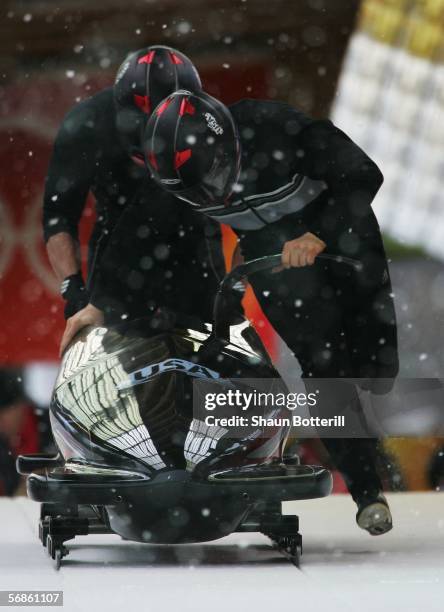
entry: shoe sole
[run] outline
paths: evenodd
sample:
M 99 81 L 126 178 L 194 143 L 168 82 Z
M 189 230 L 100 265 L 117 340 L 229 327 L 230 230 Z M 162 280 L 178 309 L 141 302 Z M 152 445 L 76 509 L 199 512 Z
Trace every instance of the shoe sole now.
M 381 535 L 386 533 L 392 529 L 392 518 L 390 510 L 385 504 L 378 502 L 366 506 L 361 512 L 357 518 L 357 522 L 359 527 L 367 531 L 372 535 Z

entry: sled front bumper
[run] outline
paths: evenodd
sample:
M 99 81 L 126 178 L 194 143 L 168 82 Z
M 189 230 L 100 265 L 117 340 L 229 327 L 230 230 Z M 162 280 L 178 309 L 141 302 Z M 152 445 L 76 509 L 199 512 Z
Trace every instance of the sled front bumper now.
M 87 505 L 103 507 L 107 523 L 112 531 L 127 539 L 153 543 L 182 543 L 214 540 L 239 530 L 248 516 L 259 508 L 274 507 L 282 501 L 316 498 L 328 495 L 331 491 L 332 481 L 330 473 L 320 466 L 264 466 L 260 468 L 235 468 L 212 473 L 209 480 L 198 480 L 184 470 L 174 470 L 159 472 L 153 477 L 144 474 L 100 469 L 84 466 L 82 473 L 73 473 L 72 466 L 67 465 L 39 474 L 32 473 L 27 478 L 28 497 L 36 501 L 73 506 Z
M 98 505 L 114 505 L 122 503 L 128 496 L 138 495 L 144 489 L 144 496 L 158 500 L 171 497 L 175 499 L 201 500 L 213 498 L 240 498 L 251 502 L 286 501 L 317 498 L 329 495 L 332 487 L 332 478 L 330 472 L 323 467 L 301 465 L 288 468 L 280 471 L 280 475 L 268 475 L 262 471 L 256 475 L 251 473 L 246 474 L 240 469 L 226 470 L 210 475 L 208 480 L 194 480 L 191 473 L 181 470 L 160 472 L 153 478 L 140 473 L 123 473 L 119 469 L 119 475 L 113 474 L 111 469 L 109 474 L 88 472 L 78 473 L 67 472 L 63 467 L 47 470 L 40 474 L 31 473 L 27 480 L 27 488 L 28 496 L 35 501 L 55 503 Z

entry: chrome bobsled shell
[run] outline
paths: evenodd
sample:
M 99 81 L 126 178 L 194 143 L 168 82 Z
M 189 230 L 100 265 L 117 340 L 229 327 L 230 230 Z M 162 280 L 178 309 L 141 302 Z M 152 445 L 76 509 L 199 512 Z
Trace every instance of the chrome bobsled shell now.
M 64 356 L 56 384 L 51 407 L 51 423 L 56 442 L 65 461 L 125 469 L 154 475 L 162 470 L 184 469 L 206 479 L 209 471 L 240 464 L 262 463 L 279 457 L 289 428 L 274 428 L 267 432 L 248 432 L 244 440 L 232 440 L 229 430 L 215 437 L 214 428 L 207 428 L 193 417 L 193 380 L 206 379 L 222 384 L 229 379 L 280 378 L 262 350 L 261 343 L 247 322 L 231 326 L 229 341 L 223 342 L 210 338 L 210 326 L 194 329 L 177 328 L 156 332 L 143 319 L 120 327 L 86 329 L 76 340 Z

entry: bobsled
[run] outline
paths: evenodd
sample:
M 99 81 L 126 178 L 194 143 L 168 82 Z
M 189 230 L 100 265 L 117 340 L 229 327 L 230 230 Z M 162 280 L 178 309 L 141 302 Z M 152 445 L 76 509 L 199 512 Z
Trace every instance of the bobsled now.
M 41 503 L 39 538 L 58 568 L 69 550 L 65 543 L 80 535 L 99 533 L 119 534 L 124 539 L 151 544 L 172 544 L 210 541 L 238 532 L 260 532 L 297 565 L 302 548 L 298 516 L 282 514 L 282 502 L 324 497 L 331 493 L 332 479 L 328 470 L 318 465 L 301 465 L 296 456 L 287 456 L 285 449 L 290 427 L 249 428 L 234 437 L 229 428 L 207 426 L 195 409 L 194 384 L 204 381 L 220 388 L 234 380 L 238 382 L 270 379 L 284 385 L 253 327 L 245 320 L 232 320 L 229 295 L 240 278 L 277 267 L 280 255 L 272 255 L 240 265 L 225 277 L 215 298 L 213 321 L 208 323 L 170 312 L 157 318 L 147 317 L 112 327 L 85 328 L 74 339 L 63 356 L 50 407 L 50 421 L 58 452 L 55 456 L 39 455 L 21 455 L 16 462 L 19 472 L 27 475 L 27 493 L 31 499 Z

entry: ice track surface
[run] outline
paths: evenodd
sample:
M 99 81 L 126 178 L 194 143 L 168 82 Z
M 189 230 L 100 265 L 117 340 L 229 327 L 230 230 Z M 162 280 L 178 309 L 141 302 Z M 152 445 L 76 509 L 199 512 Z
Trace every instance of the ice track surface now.
M 64 590 L 64 611 L 181 611 L 235 612 L 239 610 L 272 611 L 281 606 L 303 612 L 336 611 L 382 612 L 399 610 L 403 612 L 442 611 L 444 598 L 444 495 L 439 493 L 401 493 L 388 496 L 393 510 L 395 527 L 388 535 L 373 538 L 357 528 L 354 518 L 356 508 L 348 496 L 334 496 L 324 499 L 284 504 L 285 510 L 299 513 L 304 545 L 301 569 L 297 569 L 269 546 L 267 538 L 258 534 L 236 534 L 212 543 L 176 546 L 153 546 L 123 541 L 116 536 L 82 536 L 67 544 L 71 552 L 63 561 L 60 572 L 56 572 L 37 536 L 38 504 L 23 498 L 0 499 L 0 590 L 34 589 Z

